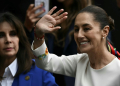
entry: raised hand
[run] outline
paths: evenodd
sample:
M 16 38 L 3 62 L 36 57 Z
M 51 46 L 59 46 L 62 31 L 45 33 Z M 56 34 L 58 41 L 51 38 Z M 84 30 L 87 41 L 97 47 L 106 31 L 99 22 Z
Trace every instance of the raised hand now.
M 56 30 L 62 28 L 59 26 L 55 26 L 57 25 L 64 21 L 67 17 L 68 12 L 67 14 L 67 12 L 61 13 L 65 10 L 61 9 L 55 13 L 53 14 L 52 15 L 53 11 L 57 8 L 56 6 L 54 7 L 44 16 L 37 22 L 36 27 L 36 31 L 37 35 L 47 33 L 49 33 Z
M 41 11 L 37 13 L 35 13 L 36 10 L 42 8 L 43 5 L 42 4 L 38 5 L 40 6 L 34 7 L 34 4 L 30 4 L 26 12 L 26 16 L 25 20 L 24 25 L 29 31 L 31 31 L 35 24 L 35 22 L 36 22 L 41 18 L 37 17 L 46 11 L 44 9 Z

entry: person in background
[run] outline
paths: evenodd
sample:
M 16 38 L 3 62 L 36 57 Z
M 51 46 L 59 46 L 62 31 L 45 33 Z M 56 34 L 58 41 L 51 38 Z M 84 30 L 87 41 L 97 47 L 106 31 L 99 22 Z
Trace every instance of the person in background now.
M 0 7 L 3 9 L 0 9 L 0 13 L 5 12 L 9 12 L 16 16 L 22 23 L 24 26 L 24 28 L 28 38 L 29 38 L 29 41 L 31 44 L 34 38 L 33 33 L 32 29 L 33 31 L 34 24 L 36 21 L 36 19 L 39 20 L 37 17 L 37 15 L 35 15 L 34 11 L 38 9 L 41 9 L 42 7 L 42 5 L 40 5 L 36 7 L 34 7 L 34 0 L 18 0 L 20 1 L 12 0 L 2 0 L 0 4 Z M 42 13 L 38 13 L 38 15 L 40 14 Z
M 55 79 L 53 75 L 49 72 L 46 71 L 39 68 L 35 65 L 34 58 L 32 61 L 32 59 L 34 56 L 30 47 L 31 46 L 27 38 L 26 34 L 24 30 L 23 25 L 14 15 L 8 12 L 4 12 L 6 13 L 0 13 L 0 86 L 58 86 L 55 81 Z
M 1 0 L 0 7 L 3 9 L 0 9 L 0 12 L 9 12 L 16 16 L 20 21 L 24 24 L 26 14 L 27 8 L 28 10 L 29 5 L 34 3 L 34 0 L 18 0 L 20 1 L 12 0 Z
M 35 7 L 34 4 L 30 4 L 27 10 L 26 9 L 26 14 L 24 24 L 23 23 L 25 30 L 25 31 L 29 40 L 30 43 L 32 44 L 34 37 L 34 29 L 35 23 L 41 18 L 39 17 L 38 16 L 45 12 L 45 9 L 41 8 L 43 7 L 43 4 L 41 4 Z M 43 9 L 39 12 L 37 13 L 34 12 L 39 9 Z
M 107 40 L 107 36 L 110 30 L 114 29 L 114 23 L 111 17 L 109 17 L 105 11 L 101 8 L 97 6 L 92 5 L 86 7 L 79 11 L 79 12 L 75 19 L 74 30 L 74 38 L 78 47 L 81 52 L 81 54 L 77 54 L 66 56 L 65 55 L 59 56 L 55 55 L 57 54 L 49 53 L 44 39 L 45 32 L 46 33 L 50 33 L 54 31 L 58 30 L 62 27 L 56 26 L 57 22 L 61 21 L 61 19 L 65 19 L 68 17 L 67 16 L 58 12 L 54 14 L 51 13 L 55 10 L 55 7 L 51 10 L 43 17 L 37 22 L 35 30 L 35 38 L 33 43 L 31 47 L 35 56 L 35 62 L 38 67 L 51 72 L 68 76 L 75 77 L 75 86 L 120 86 L 120 71 L 119 73 L 120 65 L 120 60 L 114 55 L 109 52 L 108 46 L 109 40 Z

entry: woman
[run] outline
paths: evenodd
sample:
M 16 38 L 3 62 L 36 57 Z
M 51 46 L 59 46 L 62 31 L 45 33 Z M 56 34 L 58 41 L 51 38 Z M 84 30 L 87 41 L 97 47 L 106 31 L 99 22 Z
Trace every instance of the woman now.
M 65 14 L 60 15 L 60 17 L 58 13 L 56 13 L 57 17 L 54 17 L 52 14 L 51 16 L 52 11 L 56 8 L 53 8 L 50 12 L 40 19 L 36 25 L 35 33 L 36 35 L 33 45 L 35 50 L 33 50 L 33 52 L 36 57 L 36 62 L 37 66 L 48 71 L 53 72 L 58 74 L 62 74 L 68 76 L 75 77 L 75 86 L 120 86 L 120 71 L 119 73 L 120 66 L 120 62 L 118 58 L 109 52 L 106 45 L 107 41 L 107 36 L 109 32 L 109 30 L 112 30 L 113 28 L 113 23 L 111 18 L 107 16 L 106 12 L 102 9 L 100 7 L 94 6 L 88 6 L 80 11 L 75 20 L 74 29 L 74 38 L 80 51 L 83 53 L 74 55 L 66 56 L 63 55 L 59 58 L 57 55 L 48 53 L 47 48 L 45 44 L 44 39 L 42 36 L 45 33 L 51 32 L 60 28 L 59 26 L 55 27 L 56 23 L 58 23 L 58 21 L 61 21 L 61 17 L 60 19 L 61 15 L 63 19 L 67 18 Z M 41 39 L 40 36 L 44 40 L 40 40 Z M 37 38 L 39 38 L 39 40 L 38 39 L 35 39 Z
M 33 56 L 32 52 L 30 48 L 30 44 L 29 43 L 26 35 L 24 31 L 24 29 L 21 22 L 14 16 L 11 14 L 7 12 L 5 13 L 0 14 L 0 49 L 0 86 L 58 86 L 55 82 L 55 80 L 51 73 L 45 71 L 36 67 L 33 60 L 32 61 Z
M 68 18 L 60 24 L 61 27 L 62 28 L 52 33 L 50 33 L 46 34 L 45 38 L 46 42 L 46 44 L 50 53 L 53 53 L 59 56 L 64 55 L 62 54 L 67 55 L 77 54 L 77 46 L 75 42 L 73 32 L 74 32 L 73 27 L 74 29 L 74 22 L 75 18 L 79 11 L 80 10 L 86 7 L 87 6 L 92 4 L 92 1 L 90 0 L 68 0 L 70 1 L 66 0 L 50 0 L 51 4 L 50 2 L 51 7 L 56 6 L 57 6 L 57 9 L 54 11 L 58 11 L 60 9 L 64 9 L 64 11 L 68 12 Z M 74 80 L 75 82 L 74 78 L 70 77 L 67 77 L 62 75 L 54 74 L 56 81 L 60 86 L 73 86 L 74 84 Z

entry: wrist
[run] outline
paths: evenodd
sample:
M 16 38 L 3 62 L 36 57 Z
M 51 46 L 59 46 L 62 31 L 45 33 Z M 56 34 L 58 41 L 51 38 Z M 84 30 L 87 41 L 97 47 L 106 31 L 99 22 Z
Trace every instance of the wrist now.
M 37 29 L 36 31 L 36 27 L 34 27 L 34 35 L 37 40 L 43 40 L 45 35 L 46 34 L 40 33 L 38 33 Z

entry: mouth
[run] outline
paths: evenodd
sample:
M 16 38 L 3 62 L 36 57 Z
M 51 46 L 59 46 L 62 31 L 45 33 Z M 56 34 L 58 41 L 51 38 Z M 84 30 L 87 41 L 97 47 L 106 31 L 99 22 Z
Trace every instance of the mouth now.
M 88 43 L 88 41 L 84 42 L 80 42 L 80 45 L 84 45 Z
M 4 48 L 4 50 L 9 51 L 10 51 L 14 48 L 10 47 L 6 47 L 8 48 Z

